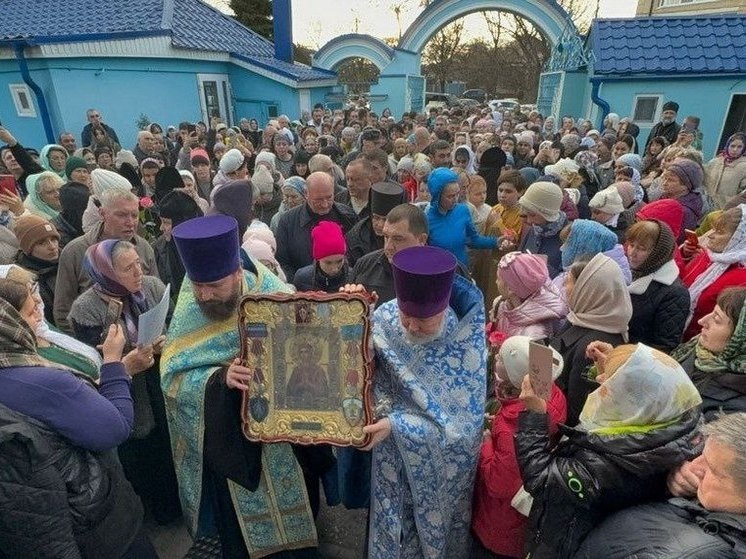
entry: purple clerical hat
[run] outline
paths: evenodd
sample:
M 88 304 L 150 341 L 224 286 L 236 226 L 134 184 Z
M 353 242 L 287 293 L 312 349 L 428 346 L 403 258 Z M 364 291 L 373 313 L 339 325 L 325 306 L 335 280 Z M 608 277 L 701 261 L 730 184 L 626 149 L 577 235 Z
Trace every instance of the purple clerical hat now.
M 449 252 L 440 248 L 428 246 L 419 246 L 403 249 L 396 253 L 392 260 L 392 267 L 395 291 L 400 311 L 409 316 L 417 318 L 429 318 L 439 313 L 448 307 L 457 262 L 455 257 Z
M 223 215 L 199 217 L 183 222 L 172 230 L 172 235 L 185 268 L 188 278 L 192 281 L 200 283 L 208 283 L 217 281 L 226 277 L 235 272 L 240 267 L 238 225 L 235 218 Z

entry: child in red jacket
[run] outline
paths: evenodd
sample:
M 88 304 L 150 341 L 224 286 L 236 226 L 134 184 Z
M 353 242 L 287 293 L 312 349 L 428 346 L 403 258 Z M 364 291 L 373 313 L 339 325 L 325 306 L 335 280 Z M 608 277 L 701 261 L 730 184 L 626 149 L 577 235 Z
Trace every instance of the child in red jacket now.
M 519 398 L 523 379 L 529 369 L 528 360 L 530 338 L 525 336 L 514 336 L 507 339 L 500 348 L 495 364 L 497 385 L 496 390 L 501 406 L 494 419 L 491 433 L 486 433 L 481 449 L 473 501 L 472 530 L 479 541 L 493 556 L 515 558 L 522 557 L 527 519 L 530 509 L 531 498 L 524 490 L 515 451 L 514 436 L 518 428 L 518 414 L 526 408 Z M 547 404 L 551 434 L 557 433 L 557 424 L 566 421 L 566 398 L 557 386 L 553 385 L 551 396 Z M 554 350 L 553 375 L 555 380 L 563 370 L 562 356 Z

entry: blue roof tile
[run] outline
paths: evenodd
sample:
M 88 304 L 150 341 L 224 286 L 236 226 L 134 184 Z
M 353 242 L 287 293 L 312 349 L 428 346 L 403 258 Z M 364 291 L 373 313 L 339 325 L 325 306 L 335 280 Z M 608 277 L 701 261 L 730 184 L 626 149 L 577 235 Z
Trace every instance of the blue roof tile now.
M 734 15 L 715 15 L 690 17 L 619 19 L 594 19 L 591 30 L 591 44 L 596 61 L 594 67 L 594 74 L 677 74 L 730 72 L 735 73 L 746 73 L 746 58 L 738 55 L 746 45 L 746 16 Z
M 273 44 L 228 16 L 198 0 L 11 0 L 3 3 L 0 19 L 0 43 L 22 39 L 32 42 L 80 42 L 157 34 L 170 35 L 173 47 L 235 54 L 244 61 L 253 62 L 286 77 L 300 81 L 327 79 L 334 77 L 335 73 L 298 64 L 285 63 L 275 59 Z

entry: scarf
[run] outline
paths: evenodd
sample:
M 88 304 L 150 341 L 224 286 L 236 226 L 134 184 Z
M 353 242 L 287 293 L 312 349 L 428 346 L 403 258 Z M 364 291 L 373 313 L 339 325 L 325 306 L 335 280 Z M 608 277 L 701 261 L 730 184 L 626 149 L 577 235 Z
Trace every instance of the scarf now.
M 670 228 L 662 222 L 658 220 L 646 220 L 654 222 L 658 225 L 659 233 L 654 245 L 648 257 L 637 270 L 632 270 L 632 274 L 633 280 L 652 274 L 660 269 L 664 264 L 672 259 L 676 245 L 676 241 Z
M 93 281 L 93 289 L 108 298 L 115 298 L 121 300 L 123 304 L 122 312 L 130 344 L 135 345 L 137 339 L 138 319 L 139 315 L 147 310 L 147 305 L 144 294 L 140 291 L 132 293 L 117 281 L 116 273 L 113 268 L 112 255 L 114 247 L 119 241 L 111 239 L 99 242 L 89 247 L 86 251 L 83 263 L 83 267 Z
M 57 144 L 48 144 L 43 147 L 40 153 L 39 158 L 42 167 L 46 170 L 56 174 L 64 179 L 65 177 L 65 168 L 60 171 L 55 171 L 51 165 L 49 158 L 50 151 L 56 150 L 60 151 L 66 155 L 67 158 L 67 153 L 66 149 L 62 146 Z
M 746 374 L 746 305 L 741 310 L 738 321 L 731 336 L 723 350 L 718 353 L 714 353 L 702 347 L 699 343 L 700 336 L 696 336 L 689 341 L 675 349 L 670 355 L 681 364 L 694 354 L 694 365 L 697 370 L 707 373 L 722 373 L 727 372 L 739 374 Z
M 617 235 L 603 225 L 592 220 L 578 219 L 573 222 L 570 234 L 561 248 L 562 264 L 564 270 L 568 270 L 576 259 L 582 256 L 592 256 L 612 250 L 618 242 Z
M 31 175 L 26 178 L 26 187 L 28 194 L 24 201 L 24 205 L 31 213 L 39 216 L 49 221 L 55 219 L 60 212 L 47 204 L 39 195 L 38 184 L 39 180 L 53 172 L 45 171 L 44 172 Z
M 738 226 L 721 254 L 706 249 L 711 262 L 707 269 L 695 279 L 689 288 L 691 302 L 690 311 L 685 328 L 689 325 L 702 292 L 727 271 L 730 266 L 737 263 L 746 263 L 746 204 L 739 205 L 742 216 Z
M 559 211 L 559 218 L 553 222 L 547 222 L 544 226 L 534 225 L 533 227 L 535 234 L 539 237 L 548 238 L 559 235 L 559 233 L 567 223 L 567 216 L 563 211 Z
M 0 299 L 0 314 L 4 317 L 0 324 L 0 368 L 23 367 L 36 366 L 58 368 L 38 355 L 36 338 L 30 327 L 11 304 L 4 299 Z
M 742 157 L 746 151 L 746 135 L 742 133 L 735 133 L 729 137 L 723 150 L 721 151 L 720 156 L 723 157 L 725 164 L 730 164 L 734 161 Z M 740 139 L 744 147 L 743 147 L 738 155 L 732 158 L 729 154 L 729 148 L 731 143 L 735 139 Z
M 630 297 L 619 265 L 610 258 L 602 254 L 597 254 L 588 264 L 578 278 L 572 290 L 569 303 L 568 321 L 573 325 L 614 334 L 621 334 L 626 342 L 628 326 L 633 311 Z
M 674 423 L 685 413 L 701 404 L 702 400 L 697 389 L 679 363 L 663 353 L 642 344 L 637 344 L 626 361 L 597 389 L 588 396 L 579 418 L 579 430 L 609 435 L 648 432 Z

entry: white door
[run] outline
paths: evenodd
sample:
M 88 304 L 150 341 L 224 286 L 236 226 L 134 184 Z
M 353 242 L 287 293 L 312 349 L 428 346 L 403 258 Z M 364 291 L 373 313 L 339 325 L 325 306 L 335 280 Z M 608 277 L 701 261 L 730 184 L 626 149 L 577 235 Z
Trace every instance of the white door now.
M 212 116 L 219 116 L 223 122 L 229 126 L 233 126 L 232 103 L 232 99 L 229 79 L 227 75 L 221 74 L 197 74 L 198 88 L 203 121 L 208 124 Z

